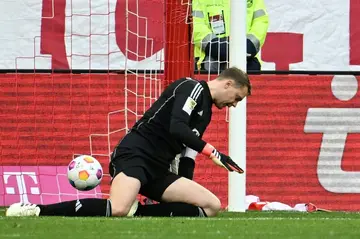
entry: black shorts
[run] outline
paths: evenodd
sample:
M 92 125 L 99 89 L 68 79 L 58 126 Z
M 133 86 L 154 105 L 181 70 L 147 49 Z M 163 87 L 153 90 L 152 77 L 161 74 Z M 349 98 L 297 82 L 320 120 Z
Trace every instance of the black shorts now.
M 140 194 L 149 198 L 156 201 L 161 202 L 161 198 L 165 190 L 175 181 L 181 177 L 169 171 L 169 168 L 165 168 L 158 165 L 146 155 L 143 155 L 135 150 L 117 148 L 116 156 L 111 161 L 109 167 L 109 171 L 112 178 L 113 178 L 118 174 L 122 172 L 127 176 L 135 178 L 139 180 L 141 184 Z

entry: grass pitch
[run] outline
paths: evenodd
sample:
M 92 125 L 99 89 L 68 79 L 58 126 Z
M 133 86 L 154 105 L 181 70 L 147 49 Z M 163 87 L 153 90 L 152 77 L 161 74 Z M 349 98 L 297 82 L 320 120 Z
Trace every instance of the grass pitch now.
M 0 224 L 0 239 L 12 238 L 53 239 L 82 238 L 86 239 L 95 238 L 135 238 L 140 239 L 161 238 L 172 239 L 183 238 L 210 239 L 214 238 L 219 239 L 230 239 L 245 238 L 249 239 L 258 238 L 304 238 L 308 239 L 313 238 L 360 238 L 360 214 L 356 213 L 315 213 L 273 212 L 221 213 L 217 218 L 80 218 L 46 217 L 8 218 L 4 217 L 4 211 L 1 211 Z

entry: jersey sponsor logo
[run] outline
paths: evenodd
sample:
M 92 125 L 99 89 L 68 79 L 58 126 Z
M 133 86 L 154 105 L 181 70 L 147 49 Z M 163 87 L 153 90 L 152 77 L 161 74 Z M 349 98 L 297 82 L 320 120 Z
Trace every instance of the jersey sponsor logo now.
M 189 115 L 191 115 L 192 111 L 193 111 L 197 104 L 195 100 L 189 97 L 188 97 L 182 109 Z

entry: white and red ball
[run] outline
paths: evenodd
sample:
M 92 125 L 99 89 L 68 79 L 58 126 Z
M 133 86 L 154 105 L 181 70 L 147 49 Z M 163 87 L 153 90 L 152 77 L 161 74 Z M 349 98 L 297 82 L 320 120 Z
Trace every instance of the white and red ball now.
M 87 191 L 93 189 L 100 184 L 103 176 L 103 170 L 100 163 L 93 157 L 88 155 L 81 155 L 74 159 L 69 163 L 67 173 L 68 179 L 71 185 L 75 188 L 81 191 Z

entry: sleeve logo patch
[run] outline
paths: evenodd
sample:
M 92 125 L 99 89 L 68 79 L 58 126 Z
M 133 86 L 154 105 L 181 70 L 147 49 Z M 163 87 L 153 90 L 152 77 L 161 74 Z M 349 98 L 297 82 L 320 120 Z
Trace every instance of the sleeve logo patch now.
M 195 100 L 189 97 L 188 97 L 182 109 L 183 110 L 189 115 L 191 115 L 192 112 L 195 108 L 197 104 Z

